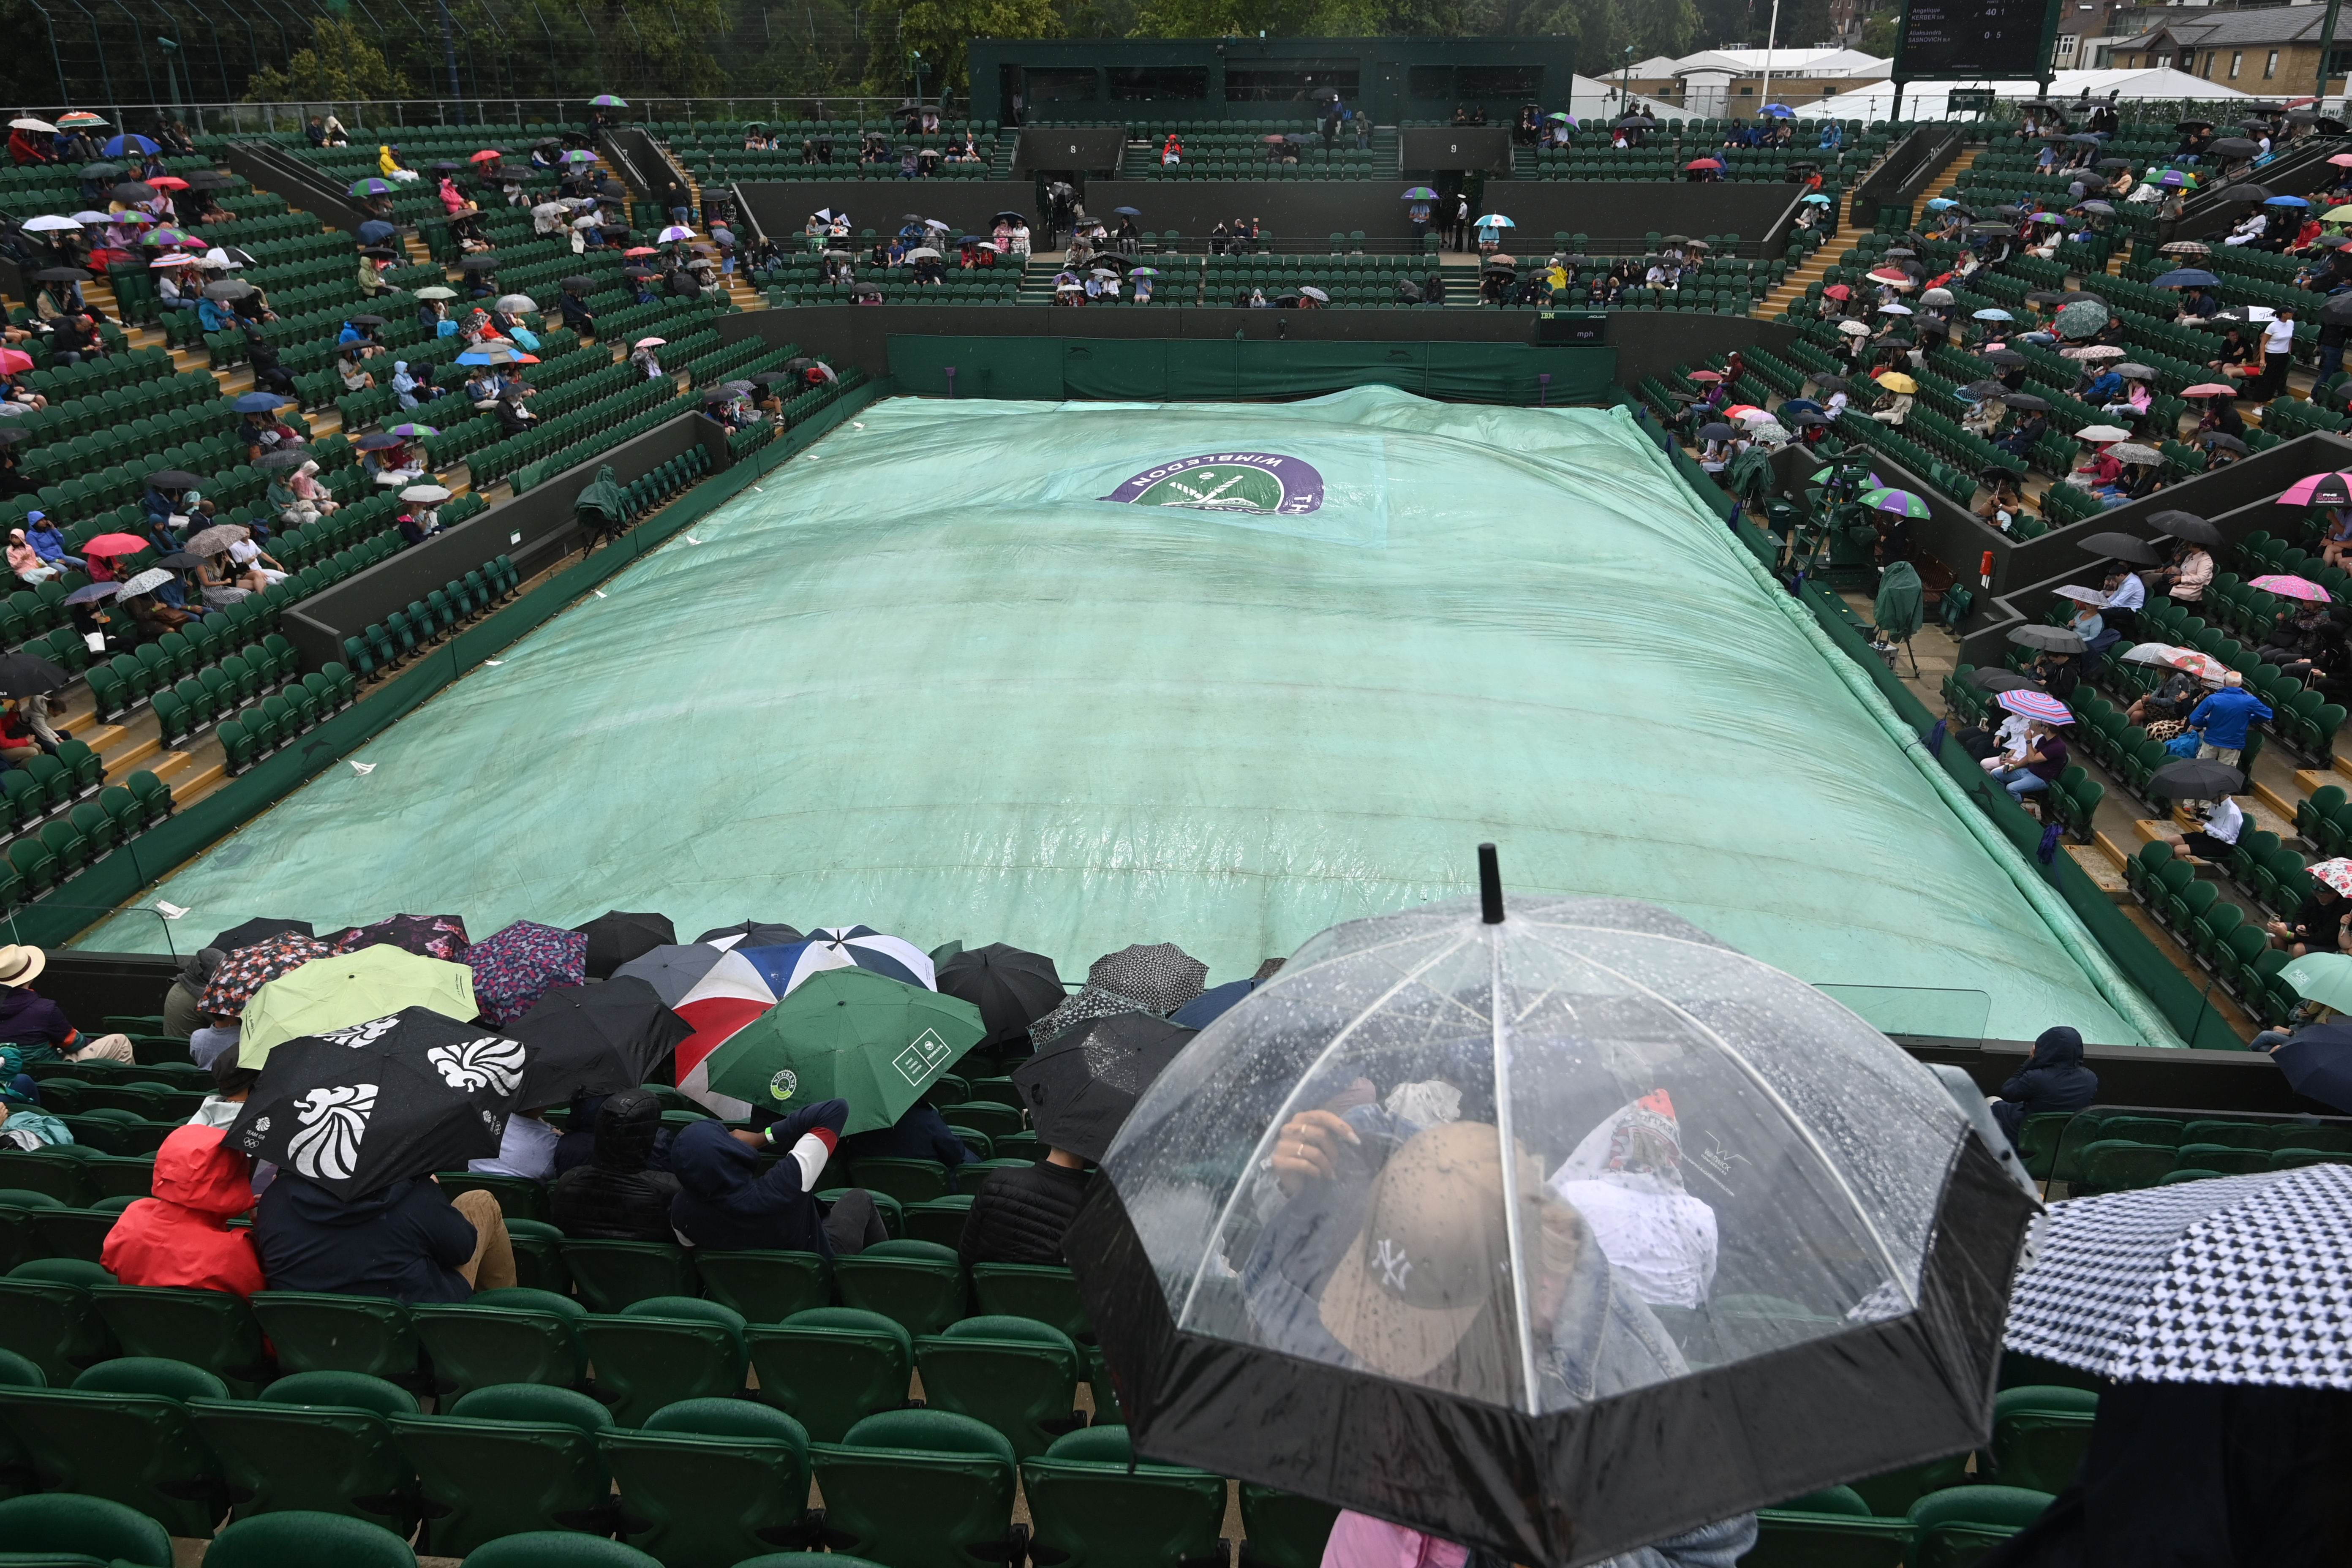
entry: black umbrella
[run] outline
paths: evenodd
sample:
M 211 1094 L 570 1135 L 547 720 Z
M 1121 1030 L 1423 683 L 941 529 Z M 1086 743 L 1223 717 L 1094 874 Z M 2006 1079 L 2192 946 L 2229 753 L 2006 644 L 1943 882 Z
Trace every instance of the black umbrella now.
M 0 655 L 0 695 L 10 697 L 26 697 L 56 690 L 66 685 L 69 678 L 65 670 L 46 659 L 20 651 Z
M 520 1042 L 417 1005 L 384 1018 L 274 1046 L 241 1112 L 226 1135 L 226 1144 L 311 1181 L 347 1201 L 379 1191 L 394 1183 L 496 1155 L 528 1063 L 528 1050 Z
M 258 944 L 272 936 L 288 931 L 293 931 L 304 936 L 315 935 L 311 921 L 268 917 L 255 917 L 219 933 L 208 945 L 226 952 Z
M 278 449 L 265 454 L 252 466 L 264 469 L 279 469 L 296 468 L 306 462 L 313 460 L 306 447 L 289 449 Z
M 111 163 L 100 162 L 83 166 L 80 172 L 80 177 L 88 179 L 115 179 L 121 177 L 126 171 L 122 165 Z
M 653 987 L 641 978 L 624 976 L 589 985 L 551 987 L 529 1012 L 505 1026 L 505 1032 L 523 1043 L 530 1054 L 515 1105 L 525 1110 L 567 1103 L 583 1094 L 608 1094 L 643 1084 L 657 1066 L 695 1032 L 692 1026 L 663 1004 Z
M 1699 439 L 1710 441 L 1720 441 L 1735 438 L 1738 432 L 1729 423 L 1715 422 L 1700 427 L 1696 433 Z
M 352 324 L 361 326 L 379 326 L 387 324 L 386 318 L 375 314 L 363 313 L 352 315 L 346 319 Z
M 1989 486 L 1995 485 L 2003 480 L 2021 484 L 2026 476 L 2021 471 L 1995 465 L 1983 470 L 1980 477 L 1983 483 Z
M 2242 456 L 2250 453 L 2250 447 L 2242 438 L 2223 433 L 2215 432 L 2208 435 L 2206 440 L 2210 446 L 2223 448 Z M 2219 542 L 2218 538 L 2210 542 Z
M 464 258 L 459 264 L 461 270 L 470 272 L 494 268 L 498 264 L 499 258 L 493 255 L 478 254 Z
M 1989 363 L 2007 368 L 2021 366 L 2029 363 L 2022 353 L 2013 350 L 2002 349 L 1990 349 L 1983 352 L 1980 357 Z
M 192 570 L 205 563 L 205 558 L 182 550 L 162 557 L 154 563 L 155 566 L 170 570 L 180 571 Z
M 2016 690 L 2043 691 L 2044 688 L 2040 683 L 2010 670 L 1996 667 L 1985 667 L 1975 670 L 1969 678 L 1969 684 L 1988 692 L 1996 693 Z
M 1149 1014 L 1129 1012 L 1091 1020 L 1058 1037 L 1012 1073 L 1042 1143 L 1094 1161 L 1101 1161 L 1143 1091 L 1197 1034 Z
M 88 281 L 93 275 L 79 268 L 60 267 L 40 269 L 33 274 L 35 279 L 44 281 L 74 282 Z
M 2148 792 L 2170 799 L 2216 799 L 2239 793 L 2244 786 L 2244 775 L 2240 770 L 2216 761 L 2189 758 L 2168 763 L 2154 770 L 2148 780 Z
M 2061 302 L 2067 297 L 2062 292 L 2055 290 L 2032 290 L 2027 292 L 2024 297 L 2027 303 L 2038 305 L 2044 305 Z
M 2217 139 L 2207 150 L 2215 156 L 2226 159 L 2237 159 L 2256 156 L 2260 151 L 2259 145 L 2251 139 L 2234 137 Z
M 2119 560 L 2140 565 L 2156 565 L 2161 562 L 2160 554 L 2146 542 L 2132 536 L 2115 532 L 2101 532 L 2077 542 L 2080 547 L 2097 556 Z
M 2217 546 L 2222 542 L 2220 531 L 2213 524 L 2196 515 L 2178 509 L 2157 511 L 2147 520 L 2149 526 L 2174 538 L 2210 546 Z
M 157 193 L 154 187 L 142 182 L 134 181 L 116 184 L 111 191 L 112 199 L 129 204 L 153 199 Z
M 707 931 L 694 940 L 698 943 L 724 943 L 731 947 L 753 948 L 776 945 L 785 945 L 805 940 L 803 932 L 784 922 L 748 921 L 736 925 Z
M 2259 184 L 2242 184 L 2228 187 L 2220 192 L 2218 199 L 2223 202 L 2243 205 L 2254 205 L 2267 202 L 2274 193 Z
M 2038 395 L 2019 392 L 2007 392 L 2002 395 L 2003 399 L 2011 407 L 2030 412 L 2047 411 L 2051 406 L 2049 401 Z
M 2300 1028 L 2273 1052 L 2273 1058 L 2295 1093 L 2352 1114 L 2352 1025 L 2329 1023 Z
M 1026 1046 L 1030 1026 L 1062 1004 L 1066 991 L 1050 957 L 992 942 L 985 947 L 960 952 L 939 967 L 935 979 L 939 992 L 971 1004 L 980 1010 L 986 1033 L 980 1044 L 983 1047 L 1009 1045 Z
M 1987 398 L 2007 398 L 2011 390 L 1996 379 L 1988 378 L 1963 385 L 1958 390 L 1959 395 L 1981 400 Z
M 2040 624 L 2028 624 L 2014 627 L 2007 639 L 2022 646 L 2042 650 L 2071 654 L 2083 652 L 2086 645 L 2081 635 L 2066 628 Z
M 203 478 L 183 470 L 166 469 L 153 472 L 148 476 L 148 485 L 160 491 L 175 491 L 200 488 L 208 482 Z
M 2338 325 L 2352 325 L 2352 290 L 2328 297 L 2320 309 L 2318 319 L 2323 324 Z
M 602 981 L 611 976 L 616 969 L 656 947 L 677 944 L 675 930 L 668 917 L 660 914 L 611 910 L 572 930 L 589 937 L 584 970 L 590 978 Z
M 352 445 L 362 451 L 378 451 L 393 449 L 404 445 L 404 438 L 386 432 L 376 432 L 360 437 Z
M 221 190 L 233 188 L 236 177 L 211 170 L 199 170 L 185 176 L 189 188 L 193 190 Z

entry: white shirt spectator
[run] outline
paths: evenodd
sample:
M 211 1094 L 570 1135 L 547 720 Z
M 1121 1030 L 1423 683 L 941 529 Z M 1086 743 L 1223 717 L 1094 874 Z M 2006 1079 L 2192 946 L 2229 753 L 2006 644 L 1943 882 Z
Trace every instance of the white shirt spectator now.
M 2115 593 L 2108 598 L 2104 608 L 2110 609 L 2136 610 L 2144 606 L 2146 599 L 2146 584 L 2137 573 L 2126 573 Z
M 2294 322 L 2282 318 L 2275 318 L 2264 324 L 2263 338 L 2265 354 L 2284 354 L 2291 352 L 2294 341 Z
M 2210 805 L 2205 813 L 2202 831 L 2214 839 L 2231 845 L 2236 844 L 2244 821 L 2243 814 L 2233 799 L 2224 796 Z

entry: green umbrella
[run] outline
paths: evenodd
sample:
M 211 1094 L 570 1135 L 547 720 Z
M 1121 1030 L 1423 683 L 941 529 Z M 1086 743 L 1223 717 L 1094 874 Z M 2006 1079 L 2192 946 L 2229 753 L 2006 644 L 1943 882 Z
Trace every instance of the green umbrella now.
M 246 1006 L 237 1047 L 240 1068 L 260 1068 L 273 1047 L 283 1041 L 386 1018 L 410 1006 L 424 1006 L 452 1019 L 472 1019 L 479 1012 L 469 968 L 380 943 L 349 953 L 311 960 L 258 988 Z
M 848 1134 L 893 1125 L 948 1068 L 983 1038 L 986 1031 L 976 1005 L 860 968 L 845 967 L 814 973 L 791 991 L 784 999 L 712 1052 L 707 1062 L 710 1090 L 784 1114 L 813 1102 L 839 1098 L 849 1102 Z
M 2352 1013 L 2352 957 L 2338 953 L 2309 953 L 2284 965 L 2277 973 L 2304 999 L 2337 1011 Z

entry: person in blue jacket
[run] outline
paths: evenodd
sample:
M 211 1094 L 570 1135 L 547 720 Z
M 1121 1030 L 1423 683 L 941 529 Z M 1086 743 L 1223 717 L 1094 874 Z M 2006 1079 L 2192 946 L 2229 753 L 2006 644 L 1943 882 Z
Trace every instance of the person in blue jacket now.
M 818 1101 L 759 1131 L 730 1130 L 719 1121 L 700 1121 L 680 1131 L 671 1145 L 670 1164 L 682 1190 L 670 1209 L 672 1225 L 686 1244 L 718 1250 L 797 1250 L 825 1255 L 854 1254 L 887 1237 L 871 1195 L 858 1188 L 835 1193 L 831 1212 L 824 1214 L 814 1194 L 816 1181 L 837 1145 L 850 1110 L 845 1100 Z M 763 1173 L 760 1152 L 772 1147 L 784 1155 Z
M 2082 1110 L 2095 1100 L 2098 1087 L 2097 1074 L 2083 1064 L 2084 1044 L 2077 1029 L 2061 1025 L 2042 1032 L 2021 1069 L 2001 1086 L 2000 1097 L 1990 1106 L 1992 1116 L 2014 1145 L 2020 1141 L 2024 1121 L 2030 1115 Z
M 430 1176 L 396 1181 L 379 1191 L 348 1201 L 289 1169 L 280 1168 L 258 1202 L 253 1229 L 269 1289 L 392 1298 L 409 1303 L 443 1303 L 467 1300 L 476 1289 L 514 1285 L 511 1247 L 494 1198 L 479 1191 L 462 1194 L 455 1203 Z
M 2202 700 L 2190 713 L 2187 727 L 2200 735 L 2199 759 L 2218 760 L 2229 766 L 2237 767 L 2252 723 L 2273 718 L 2273 710 L 2252 693 L 2243 689 L 2242 674 L 2234 670 L 2225 673 L 2223 686 Z
M 852 1161 L 866 1158 L 898 1158 L 936 1161 L 951 1171 L 977 1156 L 950 1129 L 940 1110 L 929 1103 L 919 1101 L 892 1126 L 842 1137 L 838 1151 L 840 1157 Z

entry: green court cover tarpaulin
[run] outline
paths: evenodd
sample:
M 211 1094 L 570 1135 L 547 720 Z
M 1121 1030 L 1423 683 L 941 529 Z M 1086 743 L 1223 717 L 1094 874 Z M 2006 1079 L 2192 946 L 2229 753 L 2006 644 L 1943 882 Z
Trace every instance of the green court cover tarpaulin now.
M 1510 887 L 1653 900 L 1801 980 L 1831 985 L 1884 1027 L 2020 1037 L 2064 1022 L 2096 1042 L 2140 1040 L 2063 910 L 2037 906 L 1924 774 L 1821 641 L 1622 412 L 1456 406 L 1374 386 L 1293 405 L 1051 404 L 900 398 L 880 403 L 376 740 L 195 862 L 158 889 L 195 939 L 256 913 L 340 925 L 401 911 L 462 914 L 478 937 L 520 917 L 568 926 L 613 908 L 667 911 L 685 935 L 748 918 L 875 926 L 929 944 L 1003 941 L 1051 953 L 1069 974 L 1126 942 L 1173 940 L 1232 979 L 1335 921 L 1468 889 L 1478 840 L 1497 840 Z M 84 946 L 157 950 L 159 923 L 147 912 L 100 927 Z

